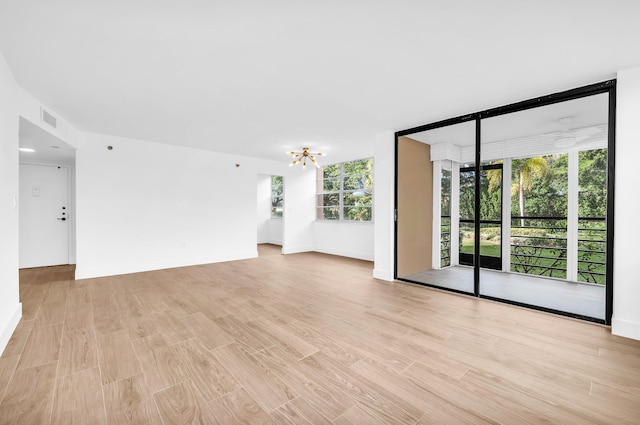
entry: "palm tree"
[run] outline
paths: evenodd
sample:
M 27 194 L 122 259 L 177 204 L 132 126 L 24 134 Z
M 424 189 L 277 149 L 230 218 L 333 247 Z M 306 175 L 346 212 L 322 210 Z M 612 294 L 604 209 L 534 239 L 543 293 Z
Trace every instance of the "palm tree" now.
M 546 160 L 541 156 L 523 159 L 514 159 L 512 162 L 512 172 L 518 176 L 517 182 L 513 183 L 511 191 L 512 195 L 519 194 L 519 205 L 520 217 L 524 216 L 525 196 L 532 188 L 536 178 L 544 178 L 548 176 L 550 172 L 550 170 Z M 524 226 L 524 219 L 521 219 L 521 226 Z

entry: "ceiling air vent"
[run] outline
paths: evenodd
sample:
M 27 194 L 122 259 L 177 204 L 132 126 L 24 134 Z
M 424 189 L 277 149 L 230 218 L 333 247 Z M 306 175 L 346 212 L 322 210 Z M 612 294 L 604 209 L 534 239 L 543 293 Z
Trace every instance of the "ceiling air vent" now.
M 42 115 L 42 121 L 47 124 L 54 128 L 57 128 L 57 121 L 55 117 L 48 112 L 43 108 L 41 109 Z

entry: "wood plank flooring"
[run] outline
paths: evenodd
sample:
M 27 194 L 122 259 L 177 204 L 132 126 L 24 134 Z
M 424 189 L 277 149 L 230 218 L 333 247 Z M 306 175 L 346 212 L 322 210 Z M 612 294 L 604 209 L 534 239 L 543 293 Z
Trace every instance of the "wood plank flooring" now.
M 73 267 L 64 266 L 21 270 L 19 283 L 24 316 L 0 359 L 0 424 L 254 424 L 527 424 L 550 423 L 593 424 L 640 424 L 640 342 L 614 336 L 607 327 L 404 283 L 372 280 L 372 263 L 315 253 L 280 256 L 280 247 L 261 245 L 256 259 L 85 280 L 73 280 Z

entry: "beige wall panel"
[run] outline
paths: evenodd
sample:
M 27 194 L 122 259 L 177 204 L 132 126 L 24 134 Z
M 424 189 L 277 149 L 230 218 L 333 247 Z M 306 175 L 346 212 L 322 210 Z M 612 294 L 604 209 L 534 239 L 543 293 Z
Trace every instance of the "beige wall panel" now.
M 433 168 L 430 159 L 430 146 L 406 137 L 400 137 L 398 144 L 398 267 L 398 276 L 403 277 L 432 268 L 432 232 L 433 210 Z

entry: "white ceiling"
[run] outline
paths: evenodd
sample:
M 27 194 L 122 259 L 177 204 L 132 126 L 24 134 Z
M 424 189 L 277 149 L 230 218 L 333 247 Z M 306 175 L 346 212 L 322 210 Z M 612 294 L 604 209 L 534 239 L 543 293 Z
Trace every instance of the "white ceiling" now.
M 75 149 L 71 146 L 27 120 L 21 117 L 19 124 L 19 132 L 20 148 L 27 148 L 32 149 L 36 152 L 27 152 L 19 151 L 19 157 L 21 162 L 28 162 L 31 160 L 54 162 L 60 162 L 70 164 L 75 162 Z
M 283 0 L 181 0 L 0 0 L 0 47 L 20 85 L 79 129 L 96 132 L 287 161 L 284 151 L 306 147 L 327 152 L 327 162 L 372 155 L 374 133 L 395 131 L 615 77 L 615 71 L 639 65 L 640 25 L 640 2 L 636 0 L 544 0 L 534 1 L 492 0 L 368 0 L 335 1 Z
M 507 114 L 481 120 L 481 137 L 482 143 L 490 143 L 498 141 L 508 141 L 557 132 L 595 127 L 608 124 L 608 94 L 604 93 Z M 460 146 L 471 146 L 475 144 L 475 121 L 466 122 L 410 134 L 408 137 L 429 144 L 450 143 Z M 569 118 L 571 122 L 564 124 L 560 121 L 565 118 Z

